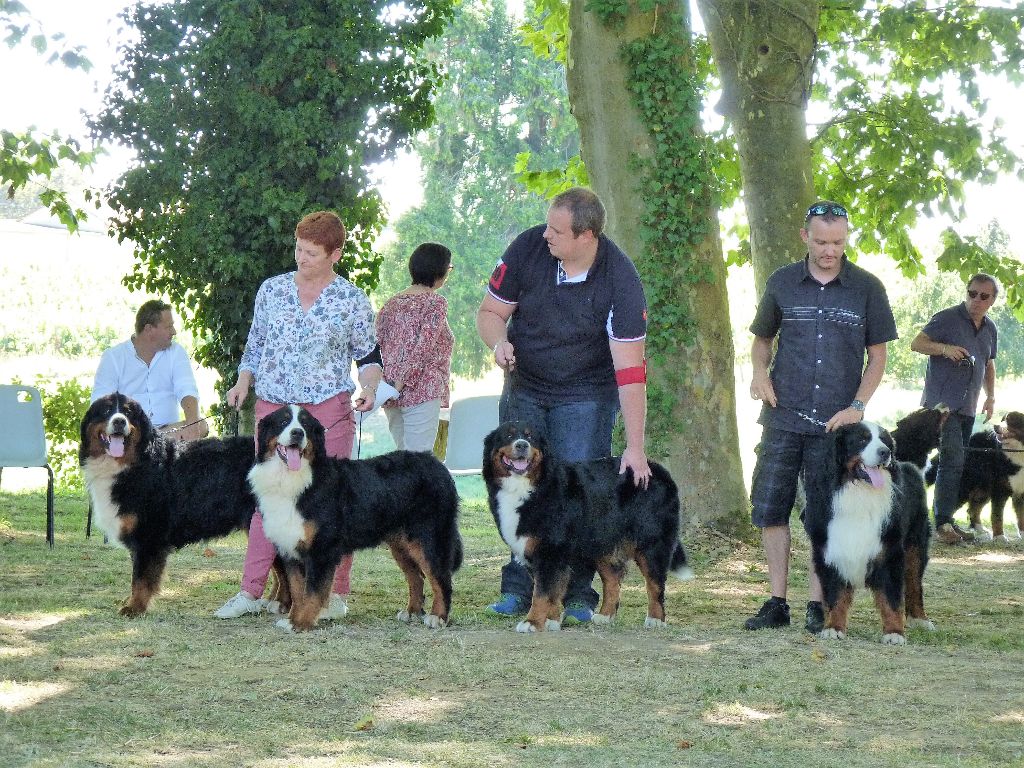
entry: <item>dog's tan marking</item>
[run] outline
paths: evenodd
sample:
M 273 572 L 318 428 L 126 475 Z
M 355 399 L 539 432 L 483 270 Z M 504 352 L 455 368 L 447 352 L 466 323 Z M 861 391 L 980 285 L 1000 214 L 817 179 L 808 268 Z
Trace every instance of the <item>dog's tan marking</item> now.
M 309 520 L 305 520 L 302 525 L 302 537 L 297 547 L 301 550 L 307 551 L 311 548 L 318 529 L 315 521 Z
M 892 634 L 905 635 L 904 622 L 904 613 L 901 606 L 893 607 L 889 602 L 885 594 L 882 590 L 873 590 L 874 594 L 874 601 L 882 619 L 883 635 L 888 635 Z
M 407 610 L 410 617 L 422 615 L 424 611 L 424 589 L 425 581 L 421 567 L 410 549 L 411 542 L 404 536 L 395 536 L 387 541 L 391 554 L 405 576 L 409 591 Z
M 117 519 L 119 524 L 120 532 L 120 537 L 127 537 L 134 533 L 138 526 L 139 520 L 137 515 L 129 513 L 119 514 Z
M 830 607 L 826 605 L 826 617 L 824 627 L 826 629 L 834 629 L 839 632 L 846 633 L 847 629 L 849 613 L 853 601 L 854 591 L 852 587 L 845 587 L 840 591 L 835 605 Z
M 166 565 L 168 553 L 163 553 L 152 558 L 142 572 L 133 573 L 132 588 L 131 594 L 120 611 L 121 615 L 132 617 L 138 616 L 145 613 L 151 600 L 159 591 L 161 578 Z M 137 565 L 133 554 L 133 568 Z
M 666 617 L 664 605 L 664 586 L 658 584 L 657 580 L 653 578 L 646 558 L 638 554 L 636 560 L 638 567 L 644 578 L 648 596 L 648 618 L 664 622 Z
M 905 604 L 905 612 L 908 617 L 925 621 L 929 621 L 924 606 L 922 581 L 921 577 L 922 567 L 922 559 L 919 547 L 913 546 L 906 549 L 905 554 L 904 586 Z
M 622 580 L 625 574 L 625 563 L 620 559 L 610 555 L 597 561 L 596 568 L 602 583 L 602 600 L 599 614 L 606 617 L 610 621 L 616 615 L 620 600 Z

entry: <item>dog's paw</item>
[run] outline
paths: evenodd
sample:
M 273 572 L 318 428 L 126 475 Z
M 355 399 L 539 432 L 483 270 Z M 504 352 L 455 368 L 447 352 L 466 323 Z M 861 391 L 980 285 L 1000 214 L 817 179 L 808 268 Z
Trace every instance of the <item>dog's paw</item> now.
M 591 623 L 602 625 L 608 625 L 614 622 L 614 616 L 608 616 L 598 613 L 594 613 L 591 619 Z
M 135 618 L 140 616 L 145 612 L 145 608 L 140 609 L 136 606 L 130 604 L 126 604 L 119 611 L 120 615 L 129 618 Z
M 268 613 L 280 615 L 284 613 L 280 601 L 276 600 L 267 600 L 264 605 L 265 609 Z
M 560 631 L 562 626 L 561 622 L 550 619 L 545 620 L 545 631 Z
M 275 626 L 287 632 L 291 633 L 295 631 L 291 622 L 288 617 L 284 617 L 276 621 Z
M 537 631 L 533 624 L 528 621 L 523 621 L 519 622 L 516 626 L 515 631 L 518 633 L 533 633 Z
M 821 639 L 830 640 L 842 640 L 846 638 L 846 633 L 833 628 L 825 628 L 818 633 L 818 637 Z
M 439 629 L 443 628 L 448 624 L 445 620 L 438 616 L 433 614 L 427 614 L 422 616 L 423 624 L 429 628 L 434 629 Z
M 903 645 L 907 642 L 904 635 L 897 633 L 887 633 L 882 636 L 881 643 L 887 645 Z
M 936 631 L 936 626 L 930 619 L 924 618 L 907 618 L 906 623 L 907 627 L 923 629 L 929 631 Z
M 667 622 L 650 616 L 646 616 L 644 624 L 645 628 L 663 628 L 668 626 Z
M 977 543 L 985 543 L 993 541 L 992 532 L 984 526 L 980 524 L 970 527 L 970 530 L 974 532 L 975 536 L 974 541 Z
M 403 623 L 417 623 L 422 619 L 425 621 L 424 613 L 411 613 L 407 610 L 401 610 L 396 615 L 396 620 Z

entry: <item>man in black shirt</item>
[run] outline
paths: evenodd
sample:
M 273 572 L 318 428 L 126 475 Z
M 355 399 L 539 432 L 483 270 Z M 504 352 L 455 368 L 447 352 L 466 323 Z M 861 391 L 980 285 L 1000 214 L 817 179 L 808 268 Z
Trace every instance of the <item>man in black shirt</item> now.
M 897 338 L 895 323 L 883 285 L 876 277 L 848 261 L 844 251 L 848 234 L 848 214 L 844 207 L 830 201 L 821 201 L 809 207 L 801 235 L 809 250 L 804 260 L 776 270 L 768 280 L 753 323 L 751 397 L 764 401 L 759 422 L 764 427 L 751 488 L 752 522 L 761 529 L 772 596 L 744 626 L 749 630 L 790 625 L 787 591 L 791 534 L 789 523 L 800 473 L 821 464 L 825 432 L 862 420 L 866 404 L 881 381 L 887 356 L 886 343 Z M 824 620 L 821 585 L 811 563 L 806 626 L 813 634 L 821 630 Z M 809 507 L 830 503 L 809 494 L 806 502 Z M 778 346 L 773 362 L 772 345 L 778 335 Z
M 646 414 L 646 372 L 645 368 L 646 304 L 639 276 L 630 259 L 602 232 L 606 213 L 600 199 L 589 189 L 573 188 L 553 198 L 546 224 L 526 230 L 512 242 L 494 270 L 476 320 L 480 337 L 494 352 L 495 362 L 507 372 L 498 414 L 501 421 L 523 420 L 544 431 L 553 454 L 564 461 L 582 461 L 611 455 L 611 434 L 616 414 L 621 406 L 626 442 L 619 469 L 631 469 L 636 483 L 645 487 L 651 474 L 644 447 Z M 527 612 L 534 587 L 528 571 L 513 559 L 502 569 L 501 600 L 490 606 L 491 611 L 508 616 Z M 593 574 L 575 575 L 566 595 L 566 618 L 589 622 L 598 598 L 591 586 Z

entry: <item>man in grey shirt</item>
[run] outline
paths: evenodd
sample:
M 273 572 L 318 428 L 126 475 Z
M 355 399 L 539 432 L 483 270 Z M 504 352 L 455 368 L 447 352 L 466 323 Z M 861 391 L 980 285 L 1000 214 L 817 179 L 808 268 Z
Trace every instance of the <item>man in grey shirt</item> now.
M 980 273 L 972 277 L 967 286 L 967 297 L 964 302 L 936 313 L 911 343 L 911 350 L 929 356 L 921 405 L 933 407 L 943 404 L 951 410 L 942 428 L 933 504 L 937 539 L 948 545 L 958 545 L 990 534 L 980 523 L 977 529 L 963 530 L 952 519 L 958 502 L 959 486 L 965 459 L 965 448 L 973 429 L 980 391 L 983 387 L 987 396 L 982 407 L 986 422 L 992 417 L 994 408 L 995 362 L 997 347 L 997 328 L 987 314 L 999 293 L 998 282 L 991 275 Z

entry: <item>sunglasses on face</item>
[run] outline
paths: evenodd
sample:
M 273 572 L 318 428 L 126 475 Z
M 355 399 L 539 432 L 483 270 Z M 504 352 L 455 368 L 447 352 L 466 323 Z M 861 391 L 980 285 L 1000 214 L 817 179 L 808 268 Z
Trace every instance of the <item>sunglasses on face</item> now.
M 815 216 L 821 216 L 829 214 L 844 218 L 848 218 L 848 212 L 844 207 L 836 204 L 831 204 L 819 203 L 809 207 L 805 218 L 809 218 Z
M 971 289 L 967 289 L 967 295 L 972 299 L 980 298 L 982 301 L 986 301 L 993 295 L 987 292 L 981 292 Z

